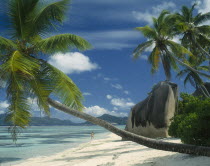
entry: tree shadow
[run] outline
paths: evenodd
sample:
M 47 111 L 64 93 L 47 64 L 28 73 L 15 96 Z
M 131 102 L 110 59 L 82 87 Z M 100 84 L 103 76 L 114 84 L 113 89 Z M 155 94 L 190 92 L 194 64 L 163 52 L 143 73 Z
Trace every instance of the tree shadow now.
M 13 162 L 16 161 L 21 160 L 21 158 L 17 158 L 7 157 L 3 157 L 5 158 L 0 157 L 0 165 L 3 163 L 9 162 Z

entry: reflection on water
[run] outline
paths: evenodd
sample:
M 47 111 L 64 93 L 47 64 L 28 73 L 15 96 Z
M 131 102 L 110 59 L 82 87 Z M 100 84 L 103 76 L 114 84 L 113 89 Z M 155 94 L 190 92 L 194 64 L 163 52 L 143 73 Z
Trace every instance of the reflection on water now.
M 22 131 L 18 139 L 16 146 L 12 141 L 11 137 L 8 131 L 7 127 L 0 127 L 0 165 L 2 166 L 8 162 L 17 161 L 28 158 L 39 156 L 44 156 L 53 154 L 75 146 L 81 143 L 90 141 L 90 133 L 93 131 L 95 134 L 95 139 L 100 139 L 109 134 L 107 130 L 97 126 L 34 126 Z M 119 126 L 120 128 L 124 128 L 124 126 Z

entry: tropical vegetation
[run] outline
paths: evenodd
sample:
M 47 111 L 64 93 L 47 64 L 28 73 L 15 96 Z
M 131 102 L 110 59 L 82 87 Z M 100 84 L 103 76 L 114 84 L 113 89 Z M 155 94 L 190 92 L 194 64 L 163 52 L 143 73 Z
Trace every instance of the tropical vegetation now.
M 184 93 L 180 95 L 182 99 L 179 103 L 179 110 L 178 112 L 173 119 L 173 120 L 169 129 L 169 134 L 172 136 L 176 137 L 181 138 L 182 142 L 189 144 L 193 144 L 203 146 L 210 146 L 210 120 L 209 122 L 210 116 L 210 98 L 207 98 L 203 99 L 199 97 L 195 97 L 191 95 L 185 94 Z
M 7 120 L 11 122 L 10 132 L 15 140 L 17 136 L 18 127 L 25 128 L 29 123 L 31 115 L 30 111 L 31 109 L 26 98 L 31 97 L 36 97 L 38 106 L 48 115 L 50 114 L 49 105 L 53 106 L 59 110 L 83 119 L 95 124 L 99 125 L 116 134 L 127 139 L 152 148 L 169 151 L 191 154 L 210 156 L 210 148 L 206 147 L 199 147 L 192 145 L 170 143 L 143 137 L 117 128 L 106 121 L 96 118 L 80 111 L 83 109 L 81 92 L 71 79 L 59 70 L 51 65 L 46 61 L 46 57 L 51 55 L 56 52 L 60 51 L 64 52 L 74 48 L 81 50 L 87 49 L 91 47 L 87 41 L 78 36 L 70 34 L 63 34 L 50 37 L 48 33 L 58 28 L 64 19 L 70 0 L 43 1 L 41 0 L 8 0 L 8 5 L 5 9 L 7 14 L 7 21 L 9 24 L 9 34 L 0 38 L 0 77 L 1 87 L 6 89 L 7 97 L 10 105 L 7 114 Z M 147 37 L 152 40 L 144 45 L 139 45 L 135 52 L 137 57 L 149 44 L 155 43 L 156 44 L 150 59 L 153 64 L 153 69 L 156 70 L 158 62 L 161 60 L 164 66 L 165 72 L 168 80 L 170 80 L 170 72 L 171 66 L 176 69 L 177 67 L 176 62 L 180 63 L 198 74 L 209 76 L 208 74 L 199 71 L 191 67 L 186 60 L 185 56 L 189 55 L 193 56 L 190 50 L 179 44 L 175 43 L 172 39 L 175 34 L 172 28 L 167 26 L 164 21 L 174 19 L 168 17 L 169 12 L 163 11 L 158 19 L 154 19 L 155 27 L 137 28 Z M 50 98 L 52 95 L 60 97 L 60 103 Z

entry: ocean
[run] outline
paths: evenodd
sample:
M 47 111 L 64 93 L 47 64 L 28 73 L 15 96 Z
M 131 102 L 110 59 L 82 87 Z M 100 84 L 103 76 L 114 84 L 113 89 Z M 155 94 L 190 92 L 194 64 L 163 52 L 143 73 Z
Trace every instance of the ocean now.
M 15 162 L 21 162 L 21 160 L 39 156 L 48 156 L 62 151 L 71 148 L 75 147 L 82 143 L 89 142 L 91 138 L 90 136 L 91 132 L 94 132 L 94 139 L 99 139 L 104 138 L 110 134 L 110 132 L 101 127 L 97 126 L 33 126 L 29 127 L 21 132 L 19 136 L 16 144 L 13 143 L 10 133 L 8 133 L 8 127 L 1 126 L 0 129 L 0 166 L 8 166 Z M 116 126 L 122 129 L 126 126 L 120 125 Z

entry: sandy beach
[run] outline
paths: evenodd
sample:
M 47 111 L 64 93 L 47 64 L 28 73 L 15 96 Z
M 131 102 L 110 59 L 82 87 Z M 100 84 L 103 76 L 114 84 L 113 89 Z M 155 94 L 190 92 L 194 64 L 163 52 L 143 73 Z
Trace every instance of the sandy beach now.
M 69 149 L 51 156 L 44 156 L 35 158 L 31 158 L 21 163 L 14 165 L 17 166 L 210 166 L 210 158 L 208 157 L 193 156 L 189 155 L 163 151 L 151 149 L 140 145 L 130 141 L 121 141 L 120 137 L 114 134 L 110 134 L 107 138 L 103 139 L 93 140 L 87 143 L 84 143 L 75 148 Z M 172 142 L 179 142 L 179 140 L 175 139 L 166 139 Z

